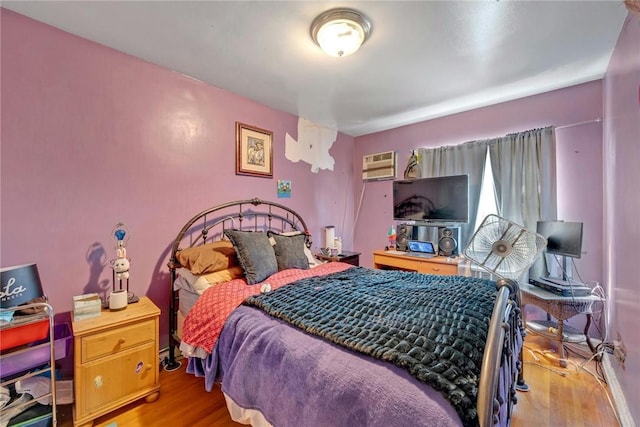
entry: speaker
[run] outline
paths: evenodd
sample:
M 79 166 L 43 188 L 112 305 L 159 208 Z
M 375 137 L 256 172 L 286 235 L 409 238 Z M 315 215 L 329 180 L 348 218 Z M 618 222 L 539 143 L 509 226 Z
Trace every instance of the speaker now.
M 439 255 L 444 256 L 450 256 L 458 254 L 458 250 L 457 246 L 459 238 L 459 227 L 438 227 L 438 247 Z
M 407 242 L 408 240 L 408 234 L 409 232 L 407 224 L 400 224 L 397 229 L 396 238 L 396 246 L 397 250 L 402 251 L 408 251 L 408 246 Z

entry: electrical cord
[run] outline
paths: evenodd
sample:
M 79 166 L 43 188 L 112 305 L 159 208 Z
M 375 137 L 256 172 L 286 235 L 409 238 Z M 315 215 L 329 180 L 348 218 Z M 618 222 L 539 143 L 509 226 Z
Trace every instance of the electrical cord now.
M 597 331 L 598 335 L 602 340 L 595 348 L 594 355 L 589 359 L 595 359 L 595 373 L 591 373 L 598 381 L 606 384 L 606 382 L 602 366 L 602 358 L 605 353 L 613 354 L 615 346 L 611 343 L 607 342 L 607 334 L 603 332 L 600 326 L 602 319 L 600 315 L 604 315 L 605 326 L 607 320 L 606 318 L 607 312 L 606 308 L 608 300 L 604 289 L 599 282 L 595 281 L 588 283 L 584 282 L 580 274 L 578 267 L 575 263 L 571 262 L 571 267 L 582 284 L 585 283 L 591 288 L 591 294 L 599 299 L 599 301 L 592 303 L 590 307 L 591 313 L 594 321 L 593 325 Z M 554 257 L 564 275 L 571 285 L 572 280 L 566 273 L 557 255 Z M 570 348 L 563 345 L 565 349 L 574 353 L 578 354 Z M 575 298 L 572 293 L 572 302 L 575 303 Z M 601 308 L 594 310 L 594 305 Z
M 364 198 L 367 181 L 363 181 L 363 184 L 362 188 L 359 202 L 355 215 L 353 226 L 351 232 L 351 239 L 353 245 L 355 238 L 355 233 L 363 201 Z
M 605 352 L 603 351 L 596 351 L 590 358 L 579 365 L 579 369 L 584 371 L 588 373 L 594 377 L 600 386 L 605 395 L 615 417 L 619 424 L 622 425 L 617 413 L 616 408 L 613 402 L 609 392 L 608 388 L 606 387 L 607 383 L 601 366 L 602 362 L 601 362 Z M 595 360 L 596 372 L 598 372 L 598 366 L 600 366 L 600 373 L 597 375 L 591 372 L 585 365 L 591 360 Z M 575 362 L 568 360 L 573 364 L 575 365 Z
M 572 261 L 569 266 L 578 278 L 580 283 L 584 283 L 591 288 L 591 295 L 592 295 L 600 299 L 602 306 L 601 310 L 593 310 L 593 305 L 600 305 L 595 302 L 591 306 L 591 314 L 603 314 L 606 316 L 607 311 L 606 310 L 607 298 L 603 287 L 597 281 L 585 282 L 582 278 L 577 265 Z M 593 324 L 596 329 L 601 340 L 606 341 L 607 339 L 606 330 L 604 334 L 600 326 L 601 322 L 601 316 L 593 316 L 594 321 Z M 554 258 L 558 265 L 570 284 L 573 282 L 572 278 L 568 275 L 558 257 L 558 255 L 554 255 Z M 572 292 L 572 302 L 575 302 L 575 298 Z M 604 319 L 606 325 L 608 319 Z
M 575 272 L 579 279 L 581 283 L 586 283 L 582 278 L 580 274 L 576 264 L 574 263 L 576 262 L 572 262 L 572 271 Z
M 536 353 L 553 363 L 559 363 L 559 358 L 554 350 L 544 350 L 532 349 L 525 344 L 524 349 L 530 353 L 534 359 L 534 361 L 525 361 L 526 364 L 535 365 L 561 376 L 565 377 L 578 374 L 583 371 L 594 377 L 601 387 L 605 388 L 606 382 L 603 375 L 591 372 L 587 367 L 590 362 L 595 361 L 597 371 L 600 364 L 599 361 L 604 354 L 604 350 L 598 350 L 579 364 L 570 359 L 565 359 L 575 368 L 572 370 L 561 370 L 546 366 L 540 363 L 540 359 L 536 356 Z M 564 348 L 579 356 L 585 357 L 565 346 Z
M 595 347 L 596 349 L 596 353 L 603 352 L 605 352 L 609 354 L 613 354 L 615 349 L 615 345 L 613 343 L 605 342 L 601 342 Z
M 595 282 L 594 281 L 595 285 L 592 290 L 592 295 L 600 298 L 600 302 L 602 306 L 601 310 L 593 313 L 604 315 L 603 323 L 599 320 L 601 320 L 600 316 L 597 317 L 597 321 L 595 323 L 599 333 L 602 340 L 607 342 L 608 336 L 606 329 L 604 334 L 600 328 L 600 324 L 604 323 L 605 327 L 608 324 L 607 315 L 608 312 L 606 308 L 607 308 L 608 300 L 604 289 L 599 282 Z

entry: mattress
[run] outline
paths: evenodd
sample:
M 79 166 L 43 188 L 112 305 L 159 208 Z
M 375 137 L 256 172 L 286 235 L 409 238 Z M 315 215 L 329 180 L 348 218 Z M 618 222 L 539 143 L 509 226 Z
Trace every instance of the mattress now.
M 185 317 L 191 309 L 195 304 L 200 296 L 200 295 L 188 289 L 180 288 L 178 293 L 179 295 L 179 312 Z

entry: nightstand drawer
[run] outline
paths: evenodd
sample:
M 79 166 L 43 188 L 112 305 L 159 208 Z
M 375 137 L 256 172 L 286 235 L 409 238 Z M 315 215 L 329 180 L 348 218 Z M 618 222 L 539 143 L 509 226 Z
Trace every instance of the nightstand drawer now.
M 423 262 L 418 265 L 417 271 L 424 274 L 447 275 L 458 275 L 458 269 L 457 265 L 450 265 L 439 263 L 435 263 Z
M 119 328 L 109 331 L 88 336 L 82 338 L 82 364 L 108 355 L 112 355 L 122 351 L 145 343 L 154 341 L 156 332 L 154 320 L 149 320 L 129 326 Z
M 138 396 L 147 395 L 150 389 L 156 388 L 158 372 L 156 361 L 159 357 L 155 351 L 155 343 L 151 342 L 146 345 L 127 351 L 123 351 L 117 356 L 104 359 L 84 365 L 80 368 L 81 375 L 76 380 L 77 393 L 81 393 L 82 397 L 75 403 L 81 407 L 76 408 L 83 414 L 90 414 L 96 410 L 105 408 L 112 409 L 121 406 L 125 400 L 130 401 Z

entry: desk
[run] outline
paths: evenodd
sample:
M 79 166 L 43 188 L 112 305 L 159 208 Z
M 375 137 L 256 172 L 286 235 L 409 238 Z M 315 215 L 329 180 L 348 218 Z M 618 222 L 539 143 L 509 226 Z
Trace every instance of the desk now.
M 524 307 L 528 304 L 534 305 L 542 309 L 557 320 L 557 328 L 541 322 L 530 322 L 532 326 L 528 329 L 534 333 L 541 334 L 558 341 L 560 356 L 560 367 L 567 367 L 567 362 L 565 352 L 563 345 L 564 342 L 579 342 L 585 339 L 592 352 L 595 353 L 595 349 L 588 334 L 588 331 L 592 321 L 592 306 L 594 302 L 600 301 L 600 298 L 594 295 L 575 297 L 566 297 L 549 292 L 541 288 L 528 284 L 520 284 L 521 296 L 521 304 L 524 312 Z M 584 314 L 587 320 L 585 328 L 583 332 L 577 340 L 565 332 L 564 321 L 578 314 Z M 527 324 L 525 317 L 525 325 Z
M 425 274 L 450 275 L 458 275 L 458 266 L 459 258 L 454 258 L 441 256 L 437 256 L 430 258 L 422 258 L 398 251 L 375 250 L 373 254 L 373 263 L 375 269 L 395 269 L 409 271 L 414 271 Z

